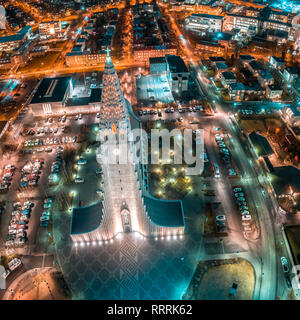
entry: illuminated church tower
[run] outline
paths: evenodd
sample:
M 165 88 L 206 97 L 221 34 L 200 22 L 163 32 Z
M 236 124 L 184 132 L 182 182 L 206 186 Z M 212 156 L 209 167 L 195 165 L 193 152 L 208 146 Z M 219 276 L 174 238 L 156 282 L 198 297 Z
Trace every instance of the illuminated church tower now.
M 77 208 L 73 213 L 71 236 L 74 241 L 84 241 L 109 240 L 121 233 L 133 232 L 145 236 L 155 236 L 182 235 L 184 231 L 184 221 L 182 205 L 181 201 L 166 201 L 153 198 L 147 191 L 144 185 L 144 176 L 141 161 L 136 161 L 138 153 L 132 140 L 131 130 L 141 130 L 141 120 L 133 113 L 130 103 L 124 98 L 118 77 L 108 51 L 103 77 L 100 109 L 99 137 L 100 145 L 97 155 L 97 160 L 102 169 L 104 185 L 103 189 L 104 195 L 102 202 L 87 208 Z M 90 214 L 81 214 L 84 220 L 79 227 L 75 225 L 80 223 L 80 211 L 85 211 Z M 139 158 L 148 157 L 147 153 L 141 147 Z M 86 230 L 81 229 L 86 225 Z

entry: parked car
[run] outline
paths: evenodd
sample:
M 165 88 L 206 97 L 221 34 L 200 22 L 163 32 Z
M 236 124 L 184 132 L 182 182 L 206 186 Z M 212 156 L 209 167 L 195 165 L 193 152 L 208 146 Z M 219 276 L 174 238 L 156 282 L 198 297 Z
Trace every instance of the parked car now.
M 76 177 L 75 179 L 75 183 L 83 183 L 84 182 L 84 178 L 80 177 Z
M 40 217 L 40 222 L 47 221 L 51 220 L 50 219 L 50 217 L 48 216 L 44 216 Z
M 244 193 L 235 193 L 235 197 L 244 197 Z
M 242 221 L 248 221 L 252 219 L 251 215 L 242 215 Z
M 283 256 L 280 258 L 282 266 L 284 272 L 288 272 L 289 271 L 288 262 L 287 258 L 286 258 Z
M 78 165 L 83 165 L 87 164 L 87 160 L 83 158 L 78 159 L 78 163 L 77 161 Z

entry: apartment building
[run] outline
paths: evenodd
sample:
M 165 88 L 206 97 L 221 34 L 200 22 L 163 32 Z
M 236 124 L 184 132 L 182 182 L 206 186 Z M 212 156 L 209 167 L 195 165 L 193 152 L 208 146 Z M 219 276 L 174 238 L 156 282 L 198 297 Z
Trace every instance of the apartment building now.
M 223 18 L 225 18 L 223 16 L 219 16 L 207 14 L 192 14 L 192 15 L 186 18 L 185 21 L 185 28 L 192 31 L 197 32 L 201 32 L 205 31 L 212 32 L 218 32 L 222 31 Z

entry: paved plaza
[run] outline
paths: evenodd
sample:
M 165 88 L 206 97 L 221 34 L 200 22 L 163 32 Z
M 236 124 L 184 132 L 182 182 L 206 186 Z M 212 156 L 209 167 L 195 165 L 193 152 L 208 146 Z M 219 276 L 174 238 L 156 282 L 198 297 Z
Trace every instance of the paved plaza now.
M 187 287 L 192 277 L 197 264 L 201 239 L 200 233 L 197 231 L 198 225 L 189 223 L 201 207 L 201 203 L 193 201 L 188 204 L 189 208 L 187 216 L 187 234 L 181 239 L 163 239 L 154 240 L 156 238 L 142 239 L 135 233 L 123 234 L 121 239 L 116 239 L 111 243 L 93 244 L 75 247 L 69 235 L 71 215 L 59 213 L 54 213 L 54 235 L 58 261 L 68 284 L 75 299 L 91 299 L 95 300 L 118 299 L 127 299 L 131 300 L 140 299 L 180 299 Z

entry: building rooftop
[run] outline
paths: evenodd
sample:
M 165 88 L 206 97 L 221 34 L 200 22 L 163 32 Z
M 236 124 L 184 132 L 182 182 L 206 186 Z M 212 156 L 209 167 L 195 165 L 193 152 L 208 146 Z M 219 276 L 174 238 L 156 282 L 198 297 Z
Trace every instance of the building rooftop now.
M 144 205 L 145 203 L 147 213 L 151 221 L 157 225 L 161 226 L 170 227 L 181 227 L 185 226 L 182 202 L 178 200 L 173 201 L 157 199 L 150 196 L 144 196 Z
M 92 90 L 91 88 L 91 93 L 89 103 L 91 103 L 100 102 L 101 100 L 101 92 L 102 92 L 101 88 L 93 88 Z
M 258 72 L 260 77 L 263 79 L 269 80 L 273 79 L 273 77 L 270 71 L 269 70 L 261 69 L 263 70 L 259 70 L 259 72 Z
M 166 63 L 166 58 L 164 57 L 150 57 L 149 60 L 150 64 L 157 63 Z
M 222 77 L 223 75 L 224 79 L 229 80 L 235 80 L 236 78 L 234 74 L 230 71 L 224 71 L 226 72 L 222 72 Z
M 32 29 L 30 26 L 27 26 L 23 28 L 17 33 L 12 35 L 0 37 L 0 43 L 11 42 L 18 41 L 22 41 L 27 33 Z
M 236 14 L 230 13 L 228 14 L 227 15 L 227 16 L 231 16 L 238 17 L 246 19 L 260 20 L 259 19 L 258 17 L 248 16 Z
M 59 20 L 52 20 L 50 21 L 43 21 L 38 24 L 50 24 L 59 23 Z
M 97 203 L 90 206 L 86 207 L 73 208 L 71 224 L 71 233 L 72 235 L 91 232 L 99 227 L 101 222 L 102 216 L 102 212 L 103 206 L 101 201 Z
M 209 57 L 210 62 L 225 62 L 225 59 L 222 57 L 215 56 L 217 57 L 213 56 L 210 56 L 212 57 Z
M 253 132 L 249 134 L 249 137 L 256 150 L 256 153 L 260 156 L 265 157 L 263 156 L 268 156 L 274 153 L 274 152 L 272 148 L 267 139 L 263 136 L 254 131 Z
M 282 90 L 282 87 L 280 85 L 276 84 L 270 84 L 272 85 L 268 85 L 269 89 L 273 91 L 277 91 Z
M 240 91 L 245 90 L 245 87 L 243 83 L 239 82 L 235 83 L 228 84 L 230 85 L 228 86 L 232 89 L 230 90 L 236 91 Z
M 31 104 L 40 103 L 58 102 L 63 101 L 64 98 L 67 90 L 68 90 L 70 84 L 71 78 L 72 77 L 60 77 L 58 78 L 44 78 L 40 84 L 38 88 L 31 101 Z
M 212 15 L 208 14 L 197 13 L 190 15 L 192 16 L 205 18 L 218 19 L 223 20 L 224 17 L 222 16 Z
M 272 56 L 271 58 L 277 62 L 282 63 L 284 63 L 284 59 L 283 59 L 280 57 Z
M 261 64 L 255 60 L 254 60 L 250 62 L 249 61 L 249 65 L 256 71 L 261 70 L 263 70 L 263 68 Z
M 174 73 L 185 73 L 189 72 L 183 60 L 180 56 L 172 55 L 166 55 L 166 59 L 169 66 L 169 70 Z
M 299 193 L 300 193 L 300 170 L 293 166 L 284 166 L 282 167 L 276 167 L 274 168 L 274 172 L 269 173 L 270 178 L 274 189 L 277 195 L 285 194 L 285 193 L 290 186 L 292 188 L 294 192 Z
M 300 75 L 300 69 L 296 67 L 287 67 L 285 70 L 289 73 L 293 75 Z
M 292 112 L 294 116 L 295 117 L 299 117 L 300 115 L 300 108 L 294 105 L 290 105 L 289 107 L 288 105 L 288 110 L 289 108 Z
M 285 39 L 288 39 L 288 35 L 289 35 L 287 31 L 274 29 L 266 29 L 265 32 L 268 36 L 273 36 Z
M 223 69 L 223 70 L 228 68 L 227 64 L 223 62 L 217 62 L 216 64 L 216 68 L 219 69 Z

